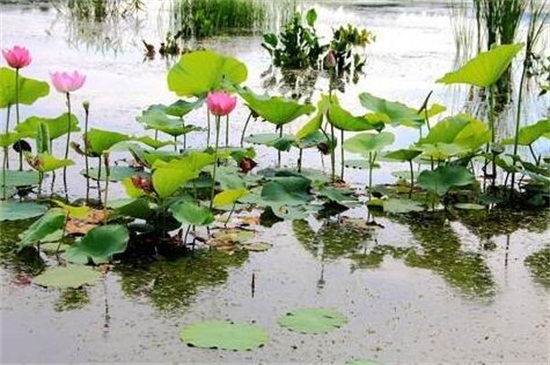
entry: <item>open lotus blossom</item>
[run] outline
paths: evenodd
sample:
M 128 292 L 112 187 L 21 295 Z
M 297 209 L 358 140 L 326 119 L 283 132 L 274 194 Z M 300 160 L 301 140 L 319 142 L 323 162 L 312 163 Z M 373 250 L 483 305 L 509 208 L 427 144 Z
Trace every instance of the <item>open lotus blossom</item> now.
M 31 57 L 29 52 L 26 48 L 15 45 L 12 49 L 6 49 L 2 50 L 2 53 L 7 62 L 9 66 L 13 68 L 18 69 L 28 66 L 31 62 Z
M 237 99 L 236 97 L 232 97 L 228 94 L 224 92 L 212 92 L 208 94 L 206 102 L 209 110 L 213 114 L 217 116 L 223 116 L 227 115 L 233 111 L 236 105 Z
M 72 74 L 65 72 L 55 72 L 50 74 L 52 84 L 58 92 L 66 93 L 75 91 L 82 87 L 86 79 L 86 76 L 78 73 L 78 71 L 74 71 Z

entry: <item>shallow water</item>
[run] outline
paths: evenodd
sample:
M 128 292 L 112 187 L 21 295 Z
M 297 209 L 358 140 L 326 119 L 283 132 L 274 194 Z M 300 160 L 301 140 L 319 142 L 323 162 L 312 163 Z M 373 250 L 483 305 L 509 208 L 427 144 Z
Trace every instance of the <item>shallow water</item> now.
M 272 228 L 261 228 L 256 239 L 272 243 L 274 248 L 262 253 L 239 252 L 234 255 L 201 251 L 169 261 L 162 257 L 114 266 L 101 285 L 83 290 L 59 291 L 45 289 L 32 284 L 31 277 L 56 258 L 12 254 L 17 234 L 25 228 L 20 224 L 1 224 L 0 258 L 2 277 L 2 362 L 157 362 L 220 363 L 342 363 L 355 358 L 371 358 L 386 363 L 549 363 L 549 336 L 550 244 L 547 212 L 513 214 L 498 212 L 422 217 L 411 219 L 375 218 L 384 228 L 351 227 L 337 218 L 326 222 L 314 220 L 276 223 Z M 0 5 L 2 48 L 19 42 L 32 50 L 34 62 L 25 75 L 46 79 L 49 71 L 78 68 L 89 76 L 85 87 L 74 95 L 75 102 L 92 101 L 92 126 L 130 133 L 144 133 L 134 119 L 148 104 L 173 102 L 174 98 L 166 89 L 166 62 L 159 59 L 144 63 L 140 40 L 157 41 L 162 35 L 155 17 L 144 19 L 139 34 L 123 27 L 123 41 L 118 49 L 99 49 L 97 44 L 86 45 L 79 37 L 68 39 L 67 25 L 55 12 Z M 419 106 L 428 92 L 434 88 L 433 100 L 447 105 L 456 112 L 466 104 L 463 92 L 435 85 L 433 81 L 452 68 L 455 51 L 446 2 L 377 2 L 372 7 L 362 0 L 349 5 L 333 8 L 323 3 L 319 11 L 321 31 L 326 32 L 333 25 L 353 21 L 367 26 L 378 35 L 377 42 L 367 48 L 369 59 L 366 76 L 358 85 L 347 88 L 350 96 L 362 91 Z M 265 347 L 252 352 L 228 352 L 188 348 L 177 337 L 181 327 L 202 319 L 227 319 L 258 323 L 269 331 L 271 339 Z M 347 315 L 349 324 L 327 335 L 307 336 L 290 332 L 277 326 L 276 319 L 292 309 L 315 306 L 332 307 Z M 235 56 L 247 64 L 250 76 L 246 84 L 256 90 L 262 89 L 261 73 L 269 66 L 269 57 L 259 48 L 260 37 L 223 37 L 207 41 L 204 45 Z M 26 115 L 56 116 L 64 111 L 63 96 L 55 93 L 22 112 Z M 417 139 L 417 132 L 399 133 L 395 146 L 405 146 Z M 547 101 L 538 102 L 531 111 L 533 118 L 542 116 L 548 106 Z M 276 160 L 275 153 L 261 149 L 261 162 L 267 166 Z M 240 131 L 246 117 L 244 109 L 238 110 L 232 121 Z M 359 114 L 361 110 L 356 99 L 347 96 L 343 103 Z M 375 183 L 391 181 L 389 168 L 375 176 Z M 306 158 L 309 166 L 320 167 L 319 157 L 313 153 Z M 366 213 L 361 208 L 344 214 L 355 218 L 364 217 Z M 350 170 L 350 181 L 358 183 L 365 179 Z M 81 186 L 70 186 L 71 195 L 83 195 Z M 204 123 L 200 114 L 190 116 L 190 123 Z M 199 137 L 190 137 L 190 145 L 200 145 Z M 264 125 L 256 124 L 251 132 L 263 131 Z M 326 80 L 318 84 L 315 94 L 326 85 Z M 285 163 L 294 163 L 293 158 L 286 154 Z

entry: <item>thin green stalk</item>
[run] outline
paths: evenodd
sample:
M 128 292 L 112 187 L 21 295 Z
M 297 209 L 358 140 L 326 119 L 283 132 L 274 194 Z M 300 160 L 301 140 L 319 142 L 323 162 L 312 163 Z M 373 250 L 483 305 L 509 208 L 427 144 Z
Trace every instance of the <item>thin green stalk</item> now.
M 251 111 L 246 121 L 241 135 L 240 146 L 243 147 L 244 140 L 246 131 L 250 121 L 253 115 Z
M 281 167 L 282 153 L 279 149 L 278 151 L 278 165 L 279 169 Z M 282 138 L 283 136 L 283 128 L 282 124 L 279 128 L 279 137 Z
M 107 217 L 108 199 L 109 184 L 110 176 L 109 155 L 110 154 L 105 154 L 104 156 L 104 160 L 106 175 L 105 189 L 104 200 L 103 208 L 104 212 L 104 219 L 108 218 Z
M 529 144 L 529 149 L 532 156 L 536 165 L 539 166 L 540 164 L 540 159 L 536 154 L 533 148 L 532 144 Z
M 102 164 L 101 157 L 98 157 L 98 170 L 97 183 L 98 197 L 98 201 L 101 202 L 101 186 L 100 184 L 102 172 Z
M 16 116 L 16 124 L 18 125 L 20 121 L 19 102 L 19 68 L 16 68 L 16 75 L 15 96 Z M 22 171 L 23 167 L 23 151 L 20 147 L 19 150 L 19 171 Z
M 215 139 L 215 146 L 214 153 L 215 159 L 212 176 L 213 182 L 211 193 L 211 197 L 210 204 L 209 208 L 212 209 L 213 205 L 213 201 L 215 193 L 216 177 L 217 168 L 218 162 L 218 152 L 219 144 L 220 126 L 221 118 L 220 116 L 216 116 L 215 121 L 215 130 L 216 134 Z
M 494 145 L 496 138 L 495 114 L 495 103 L 494 86 L 489 86 L 489 121 L 491 133 L 491 144 Z M 492 152 L 492 186 L 494 187 L 496 184 L 496 162 L 495 164 L 496 155 Z
M 299 150 L 298 167 L 298 173 L 301 173 L 302 167 L 303 151 L 303 150 L 301 147 Z
M 226 228 L 234 212 L 236 205 L 236 203 L 234 203 L 231 210 L 225 223 L 224 226 Z
M 210 142 L 211 126 L 211 118 L 209 110 L 207 108 L 207 146 L 210 146 Z
M 83 103 L 85 113 L 84 138 L 84 147 L 86 178 L 86 204 L 90 203 L 89 202 L 90 185 L 89 170 L 89 164 L 88 145 L 87 140 L 88 136 L 89 116 L 89 104 L 87 102 Z
M 188 133 L 184 133 L 183 136 L 183 149 L 186 150 L 187 146 L 187 141 L 186 134 Z M 185 122 L 183 117 L 181 116 L 180 115 L 180 119 L 182 123 L 183 127 L 184 130 L 185 128 Z
M 414 191 L 414 173 L 413 164 L 412 160 L 409 160 L 410 174 L 411 181 L 411 185 L 410 189 L 409 198 L 412 198 L 412 195 Z
M 335 159 L 336 161 L 335 152 L 335 148 L 331 148 L 331 178 L 332 182 L 336 182 L 336 168 L 335 163 L 336 165 Z M 335 140 L 335 136 L 334 127 L 331 123 L 330 125 L 331 135 L 331 145 Z
M 226 118 L 226 129 L 225 142 L 225 146 L 228 147 L 229 147 L 229 115 L 227 115 Z
M 3 199 L 5 200 L 7 196 L 6 193 L 6 179 L 7 171 L 9 167 L 8 158 L 9 149 L 7 145 L 5 148 L 4 146 L 4 154 L 2 170 L 2 181 Z M 7 109 L 7 113 L 6 117 L 7 117 L 6 123 L 5 134 L 7 135 L 9 132 L 9 124 L 11 105 L 8 105 Z
M 64 159 L 68 159 L 70 142 L 71 132 L 71 113 L 70 94 L 68 91 L 66 94 L 68 112 L 67 127 L 67 135 L 65 152 Z M 63 178 L 65 193 L 69 192 L 68 191 L 67 178 L 67 167 L 66 165 L 63 169 Z
M 177 152 L 177 143 L 178 141 L 177 136 L 172 137 L 174 138 L 174 152 Z
M 344 141 L 344 130 L 342 129 L 339 131 L 341 132 L 340 135 L 341 158 L 341 180 L 344 181 L 345 165 L 345 157 L 343 141 Z

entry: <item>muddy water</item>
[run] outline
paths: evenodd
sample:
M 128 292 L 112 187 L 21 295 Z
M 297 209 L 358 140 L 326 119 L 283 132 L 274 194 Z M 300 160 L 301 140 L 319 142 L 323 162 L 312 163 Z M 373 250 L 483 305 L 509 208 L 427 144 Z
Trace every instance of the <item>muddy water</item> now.
M 222 253 L 201 251 L 171 260 L 159 256 L 150 260 L 133 260 L 108 272 L 102 284 L 85 290 L 55 291 L 32 285 L 31 277 L 56 259 L 26 252 L 16 257 L 12 250 L 24 225 L 3 224 L 0 255 L 2 275 L 2 362 L 157 362 L 221 363 L 340 363 L 363 357 L 386 363 L 543 363 L 549 362 L 549 331 L 550 245 L 547 213 L 512 215 L 500 211 L 488 214 L 418 217 L 411 219 L 375 218 L 383 227 L 371 231 L 334 220 L 326 222 L 314 220 L 278 223 L 271 228 L 260 229 L 257 239 L 272 243 L 274 248 L 262 253 L 239 253 L 229 256 Z M 78 68 L 89 76 L 85 87 L 74 95 L 76 104 L 89 99 L 92 104 L 92 126 L 130 133 L 143 133 L 133 119 L 149 104 L 175 100 L 165 87 L 166 61 L 158 59 L 144 62 L 139 42 L 143 38 L 155 43 L 162 35 L 155 16 L 118 28 L 123 37 L 111 47 L 103 47 L 80 36 L 53 10 L 43 11 L 28 7 L 0 5 L 2 48 L 17 43 L 30 47 L 34 60 L 26 75 L 46 79 L 49 71 Z M 320 30 L 327 33 L 331 26 L 351 21 L 368 26 L 379 36 L 377 42 L 368 48 L 369 60 L 366 77 L 357 85 L 348 87 L 349 96 L 362 91 L 419 106 L 430 89 L 435 89 L 433 100 L 449 106 L 455 112 L 466 102 L 462 93 L 437 86 L 432 82 L 452 68 L 455 49 L 446 5 L 442 2 L 413 2 L 403 7 L 397 1 L 371 7 L 360 1 L 341 7 L 320 6 Z M 267 346 L 252 352 L 237 353 L 190 348 L 181 343 L 177 334 L 184 325 L 206 319 L 229 319 L 260 324 L 269 331 L 271 339 Z M 293 309 L 314 306 L 332 307 L 341 311 L 350 319 L 348 325 L 327 335 L 305 336 L 284 330 L 275 324 L 278 317 Z M 263 85 L 261 74 L 270 64 L 266 53 L 261 50 L 257 36 L 212 39 L 204 45 L 235 56 L 247 63 L 250 75 L 248 85 L 259 91 Z M 63 97 L 54 93 L 22 113 L 55 116 L 64 111 Z M 416 139 L 417 131 L 399 133 L 395 146 L 406 146 Z M 273 152 L 261 149 L 262 163 L 269 166 L 277 158 Z M 247 114 L 241 107 L 232 120 L 240 131 Z M 344 104 L 359 114 L 361 110 L 354 97 L 345 97 Z M 376 175 L 376 182 L 390 182 L 389 170 Z M 318 155 L 308 156 L 309 166 L 322 167 Z M 534 117 L 540 116 L 548 105 L 543 103 L 534 108 Z M 363 209 L 345 213 L 351 217 L 365 217 Z M 321 79 L 313 91 L 319 94 L 327 84 Z M 202 124 L 203 116 L 197 113 L 188 122 Z M 352 182 L 361 183 L 363 177 L 350 171 Z M 70 187 L 72 195 L 83 195 L 78 185 Z M 250 132 L 265 130 L 264 124 L 256 124 Z M 190 138 L 191 145 L 200 145 L 201 137 Z M 286 156 L 285 163 L 293 163 L 294 156 Z M 253 274 L 256 282 L 252 293 L 251 283 Z

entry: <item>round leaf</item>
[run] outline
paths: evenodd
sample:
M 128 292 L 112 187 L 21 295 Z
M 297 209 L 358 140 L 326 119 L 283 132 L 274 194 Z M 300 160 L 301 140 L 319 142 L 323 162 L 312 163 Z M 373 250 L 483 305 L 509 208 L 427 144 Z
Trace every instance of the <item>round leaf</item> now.
M 181 331 L 180 336 L 181 340 L 190 346 L 213 349 L 220 349 L 238 351 L 252 350 L 261 347 L 266 344 L 269 338 L 267 332 L 261 327 L 257 325 L 238 324 L 228 321 L 214 320 L 210 320 L 191 325 L 186 327 Z
M 61 209 L 55 208 L 48 211 L 39 219 L 32 224 L 26 231 L 22 233 L 21 238 L 20 246 L 25 246 L 34 244 L 40 241 L 49 235 L 63 228 L 65 223 L 66 216 L 64 211 Z
M 344 149 L 349 152 L 361 154 L 365 155 L 366 154 L 382 150 L 383 148 L 392 144 L 395 138 L 393 134 L 388 132 L 382 132 L 375 134 L 369 133 L 365 133 L 359 134 L 349 139 L 344 142 Z
M 27 105 L 33 104 L 36 100 L 49 94 L 50 88 L 48 83 L 32 79 L 19 75 L 18 83 L 19 95 L 19 103 Z M 5 108 L 10 105 L 14 105 L 16 101 L 16 72 L 9 68 L 3 67 L 0 70 L 0 108 Z
M 76 263 L 82 263 L 86 264 L 90 258 L 96 264 L 109 262 L 113 255 L 124 252 L 126 249 L 129 238 L 129 233 L 126 227 L 121 225 L 106 225 L 94 228 L 87 233 L 78 244 L 66 251 L 63 257 L 68 261 Z
M 43 273 L 36 277 L 35 276 L 34 282 L 38 285 L 42 286 L 62 289 L 73 288 L 78 288 L 84 285 L 94 285 L 98 283 L 101 278 L 101 274 L 97 271 L 87 266 L 81 266 L 73 265 L 65 267 L 57 267 L 52 269 L 48 269 Z
M 347 323 L 347 318 L 342 314 L 334 310 L 323 308 L 308 308 L 304 309 L 301 309 L 288 313 L 278 320 L 279 325 L 293 331 L 308 334 L 315 334 L 326 333 L 330 331 L 341 327 Z
M 30 202 L 6 201 L 0 201 L 0 221 L 11 221 L 27 219 L 37 217 L 43 215 L 48 209 L 46 206 L 40 205 L 36 203 Z

